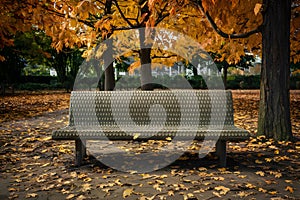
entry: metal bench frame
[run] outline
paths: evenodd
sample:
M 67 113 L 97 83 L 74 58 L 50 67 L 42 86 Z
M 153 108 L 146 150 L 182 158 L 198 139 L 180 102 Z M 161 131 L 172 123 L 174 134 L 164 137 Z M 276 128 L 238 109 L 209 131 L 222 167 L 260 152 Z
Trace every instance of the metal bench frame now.
M 217 90 L 167 90 L 137 91 L 73 91 L 71 94 L 69 116 L 69 125 L 52 133 L 52 139 L 57 140 L 75 140 L 75 165 L 80 166 L 86 154 L 86 140 L 101 140 L 105 139 L 116 140 L 163 140 L 169 137 L 173 138 L 176 137 L 182 140 L 186 140 L 192 137 L 196 140 L 210 139 L 215 140 L 217 137 L 216 150 L 221 166 L 226 166 L 226 151 L 227 141 L 241 141 L 249 139 L 250 135 L 248 131 L 235 127 L 233 119 L 233 105 L 231 91 Z M 161 106 L 153 109 L 151 119 L 148 110 L 157 104 Z M 141 135 L 138 139 L 133 137 L 137 132 Z M 125 126 L 126 131 L 122 130 L 118 125 Z M 165 109 L 165 115 L 160 112 L 161 108 Z M 165 119 L 162 130 L 160 122 Z M 199 115 L 195 115 L 195 110 L 199 111 Z M 195 104 L 195 97 L 199 103 Z M 129 111 L 131 117 L 125 112 Z M 219 111 L 214 115 L 212 112 Z M 191 98 L 191 91 L 194 95 Z M 120 125 L 115 121 L 120 121 Z

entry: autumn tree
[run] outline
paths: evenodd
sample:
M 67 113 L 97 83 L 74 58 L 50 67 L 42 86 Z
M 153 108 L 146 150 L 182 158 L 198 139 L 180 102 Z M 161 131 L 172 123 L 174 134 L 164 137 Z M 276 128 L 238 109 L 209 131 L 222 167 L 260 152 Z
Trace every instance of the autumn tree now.
M 160 1 L 152 1 L 144 0 L 136 1 L 134 5 L 134 2 L 131 7 L 128 7 L 128 2 L 122 2 L 121 6 L 118 0 L 113 0 L 114 4 L 122 20 L 126 23 L 125 27 L 115 29 L 132 29 L 139 28 L 139 38 L 140 46 L 142 47 L 138 53 L 140 58 L 139 65 L 141 65 L 140 69 L 141 77 L 141 88 L 144 90 L 153 90 L 151 70 L 151 64 L 152 60 L 151 53 L 152 48 L 151 44 L 146 42 L 148 36 L 150 38 L 155 34 L 152 28 L 156 26 L 167 17 L 170 15 L 176 4 L 172 4 L 171 5 L 172 1 L 166 1 L 168 2 Z
M 13 46 L 14 42 L 14 35 L 19 31 L 27 31 L 31 29 L 31 25 L 23 23 L 24 21 L 24 17 L 23 19 L 21 11 L 20 13 L 20 6 L 21 6 L 17 1 L 13 1 L 5 0 L 0 2 L 0 8 L 1 9 L 0 16 L 0 22 L 1 26 L 0 33 L 0 49 L 2 49 L 6 46 Z M 6 57 L 2 54 L 0 54 L 0 61 L 4 61 Z
M 258 33 L 262 33 L 262 59 L 263 61 L 261 75 L 261 89 L 258 131 L 258 135 L 265 135 L 269 138 L 273 138 L 277 140 L 287 140 L 292 138 L 290 115 L 289 85 L 290 65 L 290 39 L 299 36 L 299 24 L 295 25 L 295 21 L 299 21 L 299 15 L 295 15 L 292 21 L 293 27 L 292 32 L 290 28 L 291 18 L 291 10 L 292 4 L 297 14 L 299 7 L 299 2 L 294 0 L 293 5 L 290 0 L 265 0 L 261 3 L 259 2 L 255 4 L 254 10 L 254 14 L 262 13 L 261 14 L 263 18 L 261 24 L 255 29 L 239 34 L 236 33 L 237 31 L 233 29 L 234 33 L 225 33 L 217 24 L 210 13 L 210 9 L 217 9 L 216 5 L 220 4 L 225 2 L 220 1 L 209 6 L 207 1 L 196 1 L 197 5 L 201 11 L 205 16 L 216 33 L 225 38 L 233 39 L 238 38 L 247 38 L 254 34 Z M 231 1 L 233 7 L 239 1 Z M 300 51 L 297 48 L 292 51 Z M 293 46 L 300 46 L 297 43 Z M 296 59 L 295 55 L 291 58 Z M 222 20 L 222 18 L 217 18 L 218 20 Z

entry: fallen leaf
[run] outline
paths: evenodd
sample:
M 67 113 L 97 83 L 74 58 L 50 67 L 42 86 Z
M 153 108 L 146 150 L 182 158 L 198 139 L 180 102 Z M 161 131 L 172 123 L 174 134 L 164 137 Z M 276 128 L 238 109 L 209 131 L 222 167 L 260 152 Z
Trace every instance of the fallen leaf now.
M 168 196 L 174 196 L 174 191 L 170 190 L 169 192 L 168 190 Z
M 207 168 L 203 167 L 199 167 L 198 170 L 201 171 L 207 171 Z
M 89 177 L 86 178 L 82 180 L 85 182 L 89 182 L 93 180 Z
M 147 174 L 139 174 L 141 175 L 143 179 L 147 179 L 153 177 L 151 175 Z
M 269 191 L 268 193 L 272 195 L 278 194 L 277 193 L 277 191 Z
M 133 137 L 133 140 L 136 140 L 140 135 L 140 133 L 135 133 Z
M 254 14 L 257 15 L 260 11 L 262 7 L 262 4 L 261 3 L 257 3 L 255 6 L 254 10 Z
M 241 191 L 238 193 L 238 196 L 242 197 L 246 197 L 252 194 L 253 194 L 253 192 L 249 192 Z
M 272 160 L 272 158 L 265 158 L 266 163 L 267 162 L 271 162 Z
M 266 174 L 262 171 L 258 171 L 254 173 L 261 176 L 264 176 Z
M 263 162 L 257 159 L 255 161 L 256 164 L 262 164 Z
M 229 188 L 222 186 L 218 186 L 214 188 L 215 190 L 220 191 L 221 196 L 222 194 L 225 195 L 230 191 L 230 188 Z
M 165 184 L 165 182 L 161 180 L 155 180 L 155 182 L 159 184 L 160 185 L 161 185 Z
M 224 181 L 226 179 L 223 177 L 213 177 L 211 178 L 217 181 Z
M 246 187 L 250 189 L 257 187 L 256 186 L 250 183 L 248 183 L 247 182 Z
M 68 199 L 72 199 L 75 195 L 74 194 L 70 194 L 65 198 L 68 200 Z
M 154 184 L 153 187 L 154 189 L 160 192 L 162 191 L 162 188 L 159 187 L 159 184 Z
M 8 188 L 8 191 L 11 192 L 17 191 L 17 189 L 15 188 Z
M 81 191 L 84 192 L 92 190 L 91 189 L 91 184 L 85 183 L 87 184 L 82 184 L 82 188 Z
M 131 188 L 127 188 L 129 189 L 125 189 L 123 192 L 123 198 L 125 198 L 131 195 L 133 191 L 133 189 Z
M 290 193 L 294 193 L 294 191 L 293 187 L 289 186 L 288 185 L 285 189 L 285 191 L 289 191 Z
M 214 195 L 220 198 L 221 198 L 221 195 L 217 192 L 213 192 Z
M 262 188 L 258 188 L 258 191 L 265 193 L 267 192 L 267 190 Z
M 28 193 L 27 195 L 26 193 L 26 198 L 34 198 L 38 196 L 38 194 L 34 193 Z
M 82 195 L 79 196 L 75 199 L 78 200 L 82 200 L 86 199 L 86 197 Z

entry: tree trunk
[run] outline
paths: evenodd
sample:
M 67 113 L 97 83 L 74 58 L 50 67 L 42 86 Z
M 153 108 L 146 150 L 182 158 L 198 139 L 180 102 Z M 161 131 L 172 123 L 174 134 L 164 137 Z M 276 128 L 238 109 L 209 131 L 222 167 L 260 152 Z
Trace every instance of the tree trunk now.
M 107 50 L 104 55 L 104 66 L 108 66 L 105 69 L 105 77 L 104 90 L 106 91 L 110 91 L 114 89 L 115 87 L 115 80 L 113 64 L 113 48 L 112 39 L 108 39 L 110 40 L 107 40 Z
M 192 70 L 195 77 L 196 76 L 198 75 L 198 71 L 196 67 L 194 66 L 192 66 Z
M 147 37 L 145 32 L 147 28 L 143 28 L 145 29 L 139 29 L 139 35 L 141 50 L 140 49 L 140 53 L 141 71 L 140 69 L 141 75 L 141 89 L 144 90 L 153 90 L 151 67 L 151 49 L 152 45 L 149 45 L 145 43 L 146 36 Z
M 109 43 L 107 43 L 108 47 L 106 48 L 108 48 L 105 54 L 104 63 L 105 67 L 106 66 L 108 67 L 105 69 L 105 73 L 104 90 L 106 91 L 110 91 L 114 89 L 115 87 L 115 80 L 113 64 L 113 46 L 112 39 L 106 41 Z M 107 0 L 106 3 L 105 8 L 106 6 L 106 13 L 108 14 L 112 14 L 111 9 L 112 4 L 112 0 Z M 111 34 L 108 34 L 106 37 L 107 39 L 110 38 Z
M 5 83 L 3 81 L 1 84 L 1 93 L 4 97 L 5 93 Z
M 291 0 L 264 0 L 264 4 L 267 6 L 264 14 L 264 23 L 262 33 L 262 45 L 263 53 L 261 74 L 260 91 L 259 120 L 258 123 L 258 135 L 264 135 L 268 138 L 273 138 L 276 140 L 287 140 L 292 139 L 290 115 L 289 74 L 290 76 L 290 29 L 291 7 Z
M 66 57 L 64 53 L 62 52 L 61 52 L 57 54 L 55 58 L 55 62 L 54 66 L 53 66 L 57 73 L 58 80 L 61 84 L 65 85 L 65 84 L 67 77 L 67 66 Z
M 114 90 L 115 86 L 114 72 L 113 63 L 112 63 L 106 68 L 105 73 L 105 80 L 104 87 L 105 85 L 104 90 L 106 91 L 110 91 Z
M 225 62 L 225 64 L 223 66 L 224 71 L 223 72 L 223 78 L 224 88 L 227 89 L 227 82 L 228 68 L 229 66 L 227 62 Z

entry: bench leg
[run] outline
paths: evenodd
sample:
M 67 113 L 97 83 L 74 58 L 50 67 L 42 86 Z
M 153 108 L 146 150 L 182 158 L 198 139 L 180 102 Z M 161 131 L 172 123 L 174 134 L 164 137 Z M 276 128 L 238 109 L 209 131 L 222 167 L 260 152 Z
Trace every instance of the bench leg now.
M 219 158 L 220 166 L 222 167 L 226 167 L 226 141 L 222 140 L 218 140 L 216 144 L 216 153 Z
M 81 140 L 83 145 L 83 158 L 86 158 L 87 157 L 86 146 L 86 140 Z
M 79 139 L 80 140 L 75 140 L 75 165 L 77 166 L 81 166 L 83 159 L 86 155 L 86 149 L 85 142 L 87 141 L 83 140 L 83 141 Z

